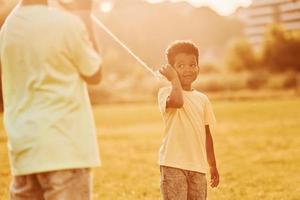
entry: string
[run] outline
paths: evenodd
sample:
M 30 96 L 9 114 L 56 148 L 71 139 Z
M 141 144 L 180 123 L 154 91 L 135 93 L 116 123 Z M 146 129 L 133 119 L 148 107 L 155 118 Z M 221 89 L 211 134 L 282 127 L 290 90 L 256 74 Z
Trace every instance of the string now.
M 162 76 L 159 71 L 156 71 L 154 70 L 150 67 L 141 59 L 130 49 L 116 36 L 98 19 L 94 14 L 91 14 L 91 17 L 93 21 L 109 35 L 120 45 L 132 56 L 147 70 L 153 75 L 157 78 L 162 78 Z

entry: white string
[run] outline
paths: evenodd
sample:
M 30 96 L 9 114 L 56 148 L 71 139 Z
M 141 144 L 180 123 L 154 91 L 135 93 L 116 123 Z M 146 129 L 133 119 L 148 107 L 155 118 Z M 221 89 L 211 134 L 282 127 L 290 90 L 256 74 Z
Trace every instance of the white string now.
M 117 37 L 99 20 L 96 16 L 92 14 L 91 17 L 97 25 L 101 28 L 108 34 L 120 45 L 132 56 L 147 70 L 153 75 L 157 78 L 161 78 L 162 76 L 159 72 L 154 70 L 150 67 L 141 59 L 134 53 L 133 53 L 131 49 L 130 49 Z

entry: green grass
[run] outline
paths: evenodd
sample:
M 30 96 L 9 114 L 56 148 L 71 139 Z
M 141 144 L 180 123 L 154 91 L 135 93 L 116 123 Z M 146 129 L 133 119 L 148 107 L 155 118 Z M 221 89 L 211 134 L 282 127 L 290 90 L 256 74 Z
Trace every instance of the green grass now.
M 263 100 L 241 101 L 217 101 L 213 103 L 218 121 L 218 126 L 214 136 L 216 152 L 221 179 L 221 185 L 216 189 L 209 189 L 209 200 L 296 200 L 300 199 L 300 175 L 300 99 L 292 99 L 290 100 Z M 151 200 L 160 199 L 159 182 L 159 169 L 156 163 L 158 152 L 162 137 L 163 126 L 156 104 L 132 104 L 130 105 L 102 105 L 94 108 L 99 137 L 99 141 L 103 166 L 94 170 L 94 199 L 115 200 Z M 8 199 L 7 189 L 10 181 L 9 166 L 7 158 L 6 141 L 2 125 L 1 124 L 0 137 L 0 200 Z

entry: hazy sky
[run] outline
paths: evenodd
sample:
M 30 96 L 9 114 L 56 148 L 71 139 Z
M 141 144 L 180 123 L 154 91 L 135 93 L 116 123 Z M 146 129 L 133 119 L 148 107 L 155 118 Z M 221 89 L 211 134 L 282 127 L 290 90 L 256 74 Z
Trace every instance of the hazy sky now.
M 200 6 L 204 5 L 208 6 L 212 8 L 222 15 L 227 15 L 232 14 L 237 7 L 242 6 L 247 6 L 253 1 L 251 0 L 170 0 L 168 1 L 175 2 L 182 1 L 186 1 L 194 5 L 195 6 Z M 148 0 L 146 1 L 155 3 L 164 1 L 166 0 Z

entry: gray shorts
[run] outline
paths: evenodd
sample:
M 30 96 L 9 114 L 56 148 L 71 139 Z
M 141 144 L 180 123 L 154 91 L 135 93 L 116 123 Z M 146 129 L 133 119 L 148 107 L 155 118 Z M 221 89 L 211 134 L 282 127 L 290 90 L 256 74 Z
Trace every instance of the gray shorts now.
M 207 184 L 206 175 L 202 173 L 175 168 L 163 166 L 160 167 L 161 177 L 161 190 L 164 200 L 206 200 L 207 196 Z
M 13 177 L 13 180 L 10 191 L 10 199 L 13 200 L 91 200 L 91 175 L 89 169 L 71 169 L 69 170 L 64 170 L 33 174 L 27 175 L 17 176 Z

